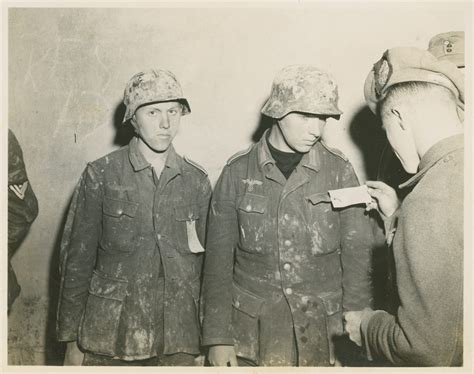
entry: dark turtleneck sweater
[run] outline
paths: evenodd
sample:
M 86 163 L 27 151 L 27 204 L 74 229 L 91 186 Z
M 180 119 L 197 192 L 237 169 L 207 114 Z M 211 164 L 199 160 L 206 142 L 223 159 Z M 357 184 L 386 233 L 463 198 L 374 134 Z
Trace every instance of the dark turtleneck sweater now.
M 285 177 L 287 180 L 292 173 L 303 157 L 303 153 L 293 152 L 284 152 L 277 149 L 272 145 L 267 136 L 267 142 L 270 152 L 272 156 L 276 161 L 276 165 Z

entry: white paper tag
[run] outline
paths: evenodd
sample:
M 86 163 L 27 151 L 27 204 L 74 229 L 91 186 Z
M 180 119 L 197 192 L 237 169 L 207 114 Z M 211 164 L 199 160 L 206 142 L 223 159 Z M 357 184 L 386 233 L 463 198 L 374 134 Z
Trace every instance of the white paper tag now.
M 360 186 L 328 191 L 331 199 L 331 202 L 334 208 L 340 208 L 352 205 L 361 204 L 366 204 L 370 203 L 372 199 L 368 192 L 367 185 L 362 185 Z
M 192 253 L 198 253 L 205 252 L 205 251 L 200 242 L 197 235 L 195 224 L 196 220 L 188 220 L 190 221 L 186 221 L 187 227 L 187 229 L 188 245 Z

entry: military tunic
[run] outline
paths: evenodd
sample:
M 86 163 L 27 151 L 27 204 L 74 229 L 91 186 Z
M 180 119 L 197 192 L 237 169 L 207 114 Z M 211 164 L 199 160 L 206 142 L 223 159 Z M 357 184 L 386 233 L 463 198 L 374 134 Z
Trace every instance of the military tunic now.
M 59 340 L 66 341 L 77 340 L 80 347 L 88 351 L 127 360 L 147 359 L 161 353 L 170 354 L 179 352 L 199 354 L 200 324 L 198 312 L 202 261 L 202 253 L 193 253 L 204 243 L 206 222 L 211 190 L 207 175 L 192 163 L 181 158 L 171 146 L 164 168 L 159 178 L 138 149 L 137 137 L 129 145 L 109 154 L 87 166 L 74 193 L 61 244 L 61 279 L 60 302 L 58 308 L 57 329 Z M 160 261 L 164 270 L 160 274 Z
M 337 210 L 331 207 L 328 190 L 356 186 L 358 182 L 351 165 L 343 155 L 319 142 L 305 155 L 287 181 L 275 164 L 264 135 L 248 152 L 231 159 L 224 168 L 215 188 L 210 210 L 207 249 L 204 271 L 203 289 L 204 305 L 203 345 L 234 345 L 238 356 L 252 361 L 259 365 L 290 365 L 296 362 L 282 361 L 278 356 L 292 357 L 282 349 L 280 353 L 266 349 L 266 342 L 272 341 L 272 328 L 267 328 L 270 319 L 272 327 L 290 323 L 296 339 L 298 365 L 330 365 L 330 341 L 334 335 L 342 333 L 342 309 L 355 310 L 369 306 L 371 302 L 369 274 L 373 236 L 370 223 L 361 206 Z M 291 336 L 275 345 L 291 349 Z
M 38 215 L 38 202 L 27 176 L 25 164 L 23 158 L 23 152 L 17 139 L 12 131 L 8 129 L 8 235 L 8 311 L 19 294 L 21 289 L 18 283 L 17 278 L 10 261 L 16 251 L 26 236 L 31 225 Z M 12 190 L 11 186 L 17 188 Z

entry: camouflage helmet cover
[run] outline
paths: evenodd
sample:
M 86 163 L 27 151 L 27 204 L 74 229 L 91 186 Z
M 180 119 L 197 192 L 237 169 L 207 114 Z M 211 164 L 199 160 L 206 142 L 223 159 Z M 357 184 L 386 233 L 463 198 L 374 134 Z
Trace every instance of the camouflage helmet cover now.
M 147 71 L 141 72 L 134 75 L 127 84 L 124 93 L 123 103 L 126 105 L 126 112 L 122 123 L 124 123 L 132 118 L 138 108 L 146 104 L 170 101 L 180 101 L 183 105 L 183 114 L 187 114 L 191 112 L 188 101 L 183 96 L 182 88 L 173 73 L 169 71 L 160 69 L 153 69 Z
M 291 112 L 299 112 L 329 116 L 338 116 L 343 113 L 338 107 L 338 94 L 337 85 L 334 79 L 327 73 L 311 65 L 292 65 L 284 68 L 278 72 L 273 82 L 270 96 L 261 111 L 264 115 L 278 119 L 283 117 Z

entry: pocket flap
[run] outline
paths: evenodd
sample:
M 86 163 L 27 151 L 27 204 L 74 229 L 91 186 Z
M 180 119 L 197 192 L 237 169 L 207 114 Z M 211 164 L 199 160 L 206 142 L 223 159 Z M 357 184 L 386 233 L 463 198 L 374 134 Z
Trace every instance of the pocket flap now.
M 321 299 L 327 314 L 329 316 L 341 311 L 342 311 L 342 290 L 337 291 L 324 293 L 319 295 L 319 299 Z
M 265 211 L 267 205 L 268 197 L 264 196 L 251 194 L 247 193 L 243 197 L 239 207 L 240 210 L 251 213 L 258 213 L 263 214 Z
M 195 220 L 199 219 L 199 212 L 198 205 L 196 204 L 192 204 L 185 206 L 181 206 L 175 207 L 175 217 L 177 221 L 188 221 Z
M 330 197 L 328 192 L 321 192 L 323 193 L 318 193 L 311 195 L 305 198 L 308 200 L 314 205 L 321 203 L 330 203 L 331 201 Z
M 89 288 L 89 292 L 94 295 L 100 297 L 121 301 L 125 298 L 127 286 L 128 282 L 125 280 L 110 278 L 98 273 L 97 271 L 94 271 L 90 283 Z
M 110 216 L 119 217 L 122 215 L 126 215 L 133 218 L 136 214 L 138 208 L 138 204 L 137 202 L 122 200 L 116 200 L 105 196 L 103 204 L 103 213 Z
M 233 306 L 237 309 L 255 318 L 258 317 L 264 300 L 261 298 L 252 294 L 233 283 Z

